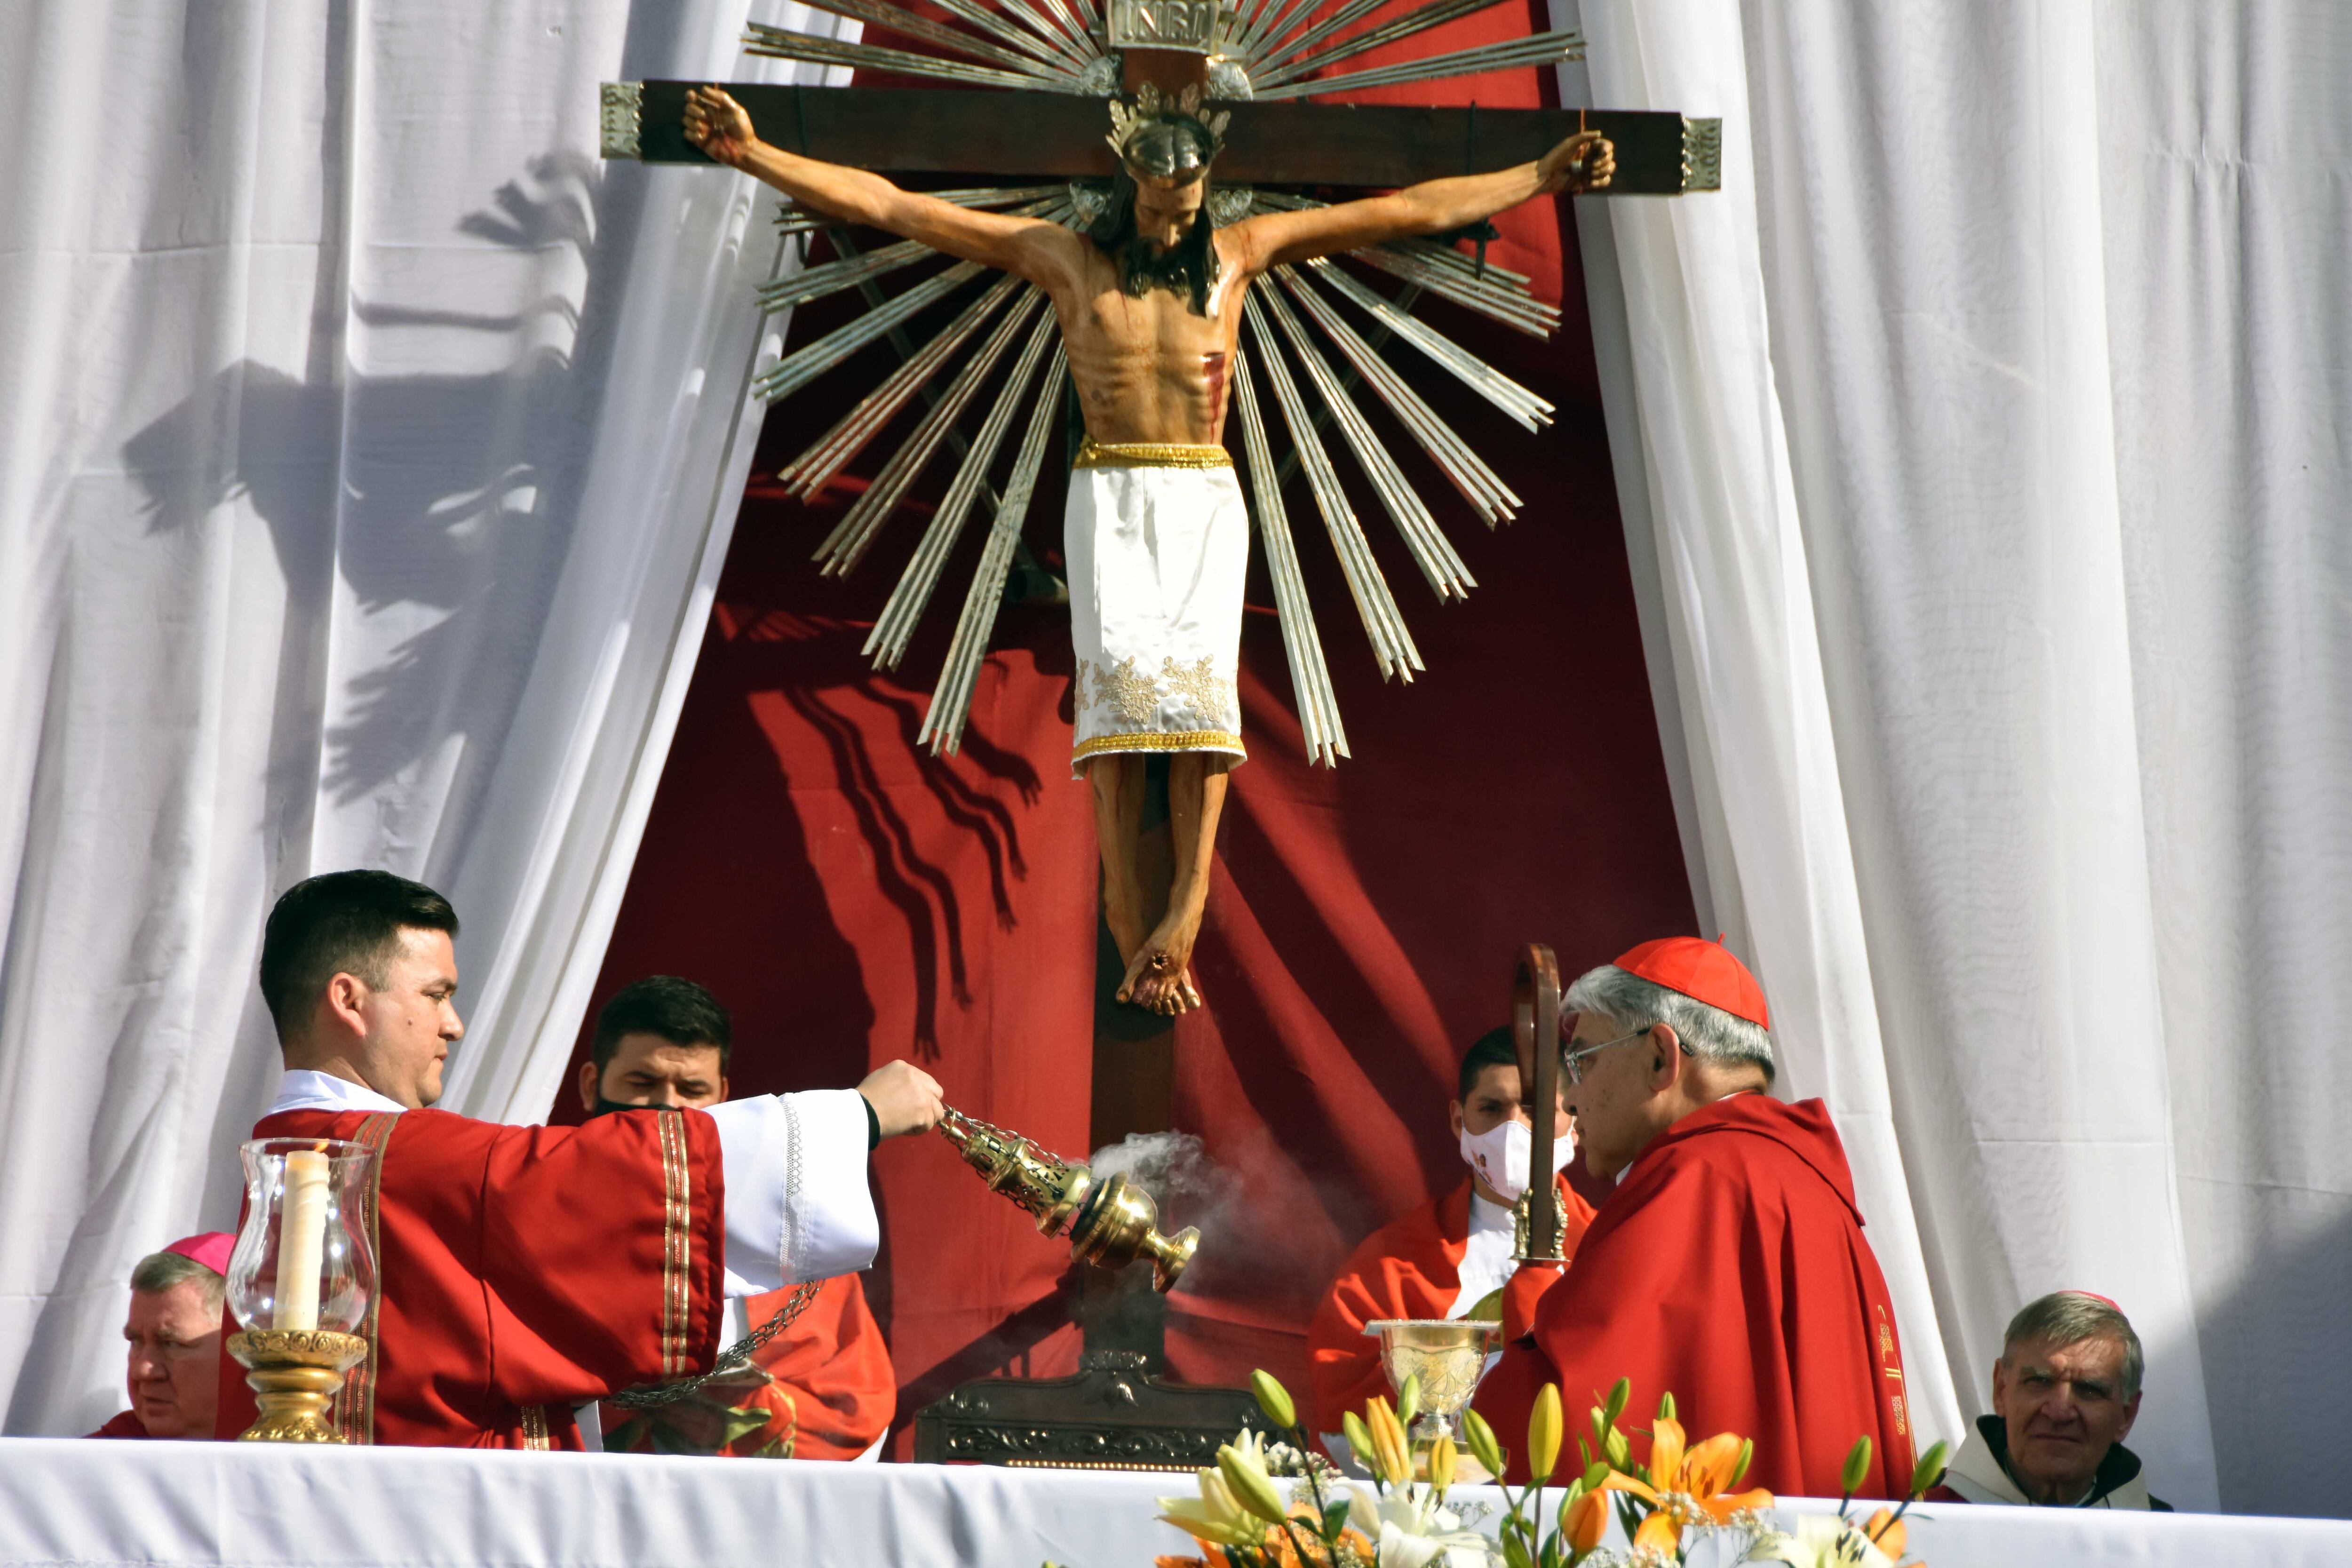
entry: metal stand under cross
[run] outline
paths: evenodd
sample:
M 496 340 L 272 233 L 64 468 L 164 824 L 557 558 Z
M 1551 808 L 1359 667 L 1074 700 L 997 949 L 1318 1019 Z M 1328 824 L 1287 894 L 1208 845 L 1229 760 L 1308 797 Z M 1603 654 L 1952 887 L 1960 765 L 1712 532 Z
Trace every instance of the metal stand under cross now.
M 957 26 L 887 0 L 811 0 L 934 53 L 753 26 L 745 40 L 750 53 L 958 83 L 959 89 L 728 85 L 763 142 L 812 157 L 882 173 L 975 177 L 987 183 L 932 194 L 957 204 L 1085 226 L 1098 208 L 1115 160 L 1104 139 L 1106 100 L 1150 82 L 1171 93 L 1195 84 L 1234 111 L 1215 171 L 1214 222 L 1317 204 L 1297 187 L 1388 187 L 1531 161 L 1582 128 L 1601 132 L 1616 145 L 1611 195 L 1672 195 L 1719 186 L 1720 121 L 1668 112 L 1343 105 L 1307 101 L 1314 95 L 1553 64 L 1581 56 L 1581 37 L 1563 30 L 1364 68 L 1347 63 L 1499 2 L 1425 0 L 1377 17 L 1391 0 L 934 0 Z M 1439 598 L 1464 598 L 1474 580 L 1352 396 L 1367 384 L 1490 528 L 1515 516 L 1521 501 L 1380 353 L 1399 340 L 1531 431 L 1549 423 L 1552 406 L 1409 312 L 1428 293 L 1534 336 L 1549 336 L 1559 312 L 1527 293 L 1526 280 L 1436 236 L 1352 253 L 1406 286 L 1393 300 L 1328 258 L 1277 268 L 1244 304 L 1250 347 L 1234 364 L 1233 396 L 1307 752 L 1324 763 L 1349 753 L 1281 496 L 1290 473 L 1303 468 L 1382 673 L 1408 680 L 1423 665 L 1323 439 L 1335 425 Z M 885 300 L 876 279 L 941 258 L 905 240 L 808 268 L 760 291 L 771 312 L 858 288 L 874 308 L 768 368 L 757 386 L 771 400 L 801 388 L 878 340 L 898 342 L 905 363 L 778 475 L 805 500 L 819 492 L 919 394 L 929 407 L 816 552 L 828 574 L 855 567 L 941 445 L 958 452 L 957 472 L 865 647 L 879 668 L 896 668 L 969 514 L 993 511 L 984 551 L 920 735 L 936 751 L 955 751 L 1059 403 L 1065 363 L 1035 289 L 959 261 Z M 668 163 L 708 163 L 681 131 L 688 81 L 607 83 L 603 97 L 604 155 Z M 918 347 L 902 333 L 916 317 L 974 287 L 979 294 Z M 1038 388 L 1000 497 L 988 477 L 1034 383 Z M 1294 449 L 1276 466 L 1260 384 L 1279 410 Z M 788 205 L 780 219 L 786 234 L 835 229 L 831 219 Z M 1009 354 L 1013 367 L 992 400 L 977 396 Z M 957 421 L 976 402 L 989 412 L 967 438 Z M 975 342 L 943 392 L 930 386 Z M 1370 317 L 1370 339 L 1340 306 Z

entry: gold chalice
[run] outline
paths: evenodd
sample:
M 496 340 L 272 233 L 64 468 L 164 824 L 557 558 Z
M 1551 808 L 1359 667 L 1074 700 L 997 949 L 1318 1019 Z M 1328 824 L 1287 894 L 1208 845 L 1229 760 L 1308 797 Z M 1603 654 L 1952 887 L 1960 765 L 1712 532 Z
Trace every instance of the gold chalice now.
M 1408 1379 L 1418 1377 L 1421 1410 L 1409 1435 L 1418 1450 L 1440 1436 L 1454 1435 L 1455 1419 L 1470 1403 L 1482 1377 L 1487 1354 L 1500 1343 L 1501 1325 L 1494 1321 L 1463 1320 L 1381 1320 L 1366 1323 L 1363 1333 L 1379 1338 L 1382 1368 L 1393 1390 L 1401 1391 Z M 1465 1453 L 1457 1458 L 1458 1473 L 1465 1482 L 1482 1479 L 1483 1470 Z
M 1155 1289 L 1164 1293 L 1175 1284 L 1193 1257 L 1201 1238 L 1195 1226 L 1165 1237 L 1157 1230 L 1158 1210 L 1153 1197 L 1121 1173 L 1097 1179 L 1085 1163 L 1060 1160 L 1028 1139 L 949 1109 L 938 1128 L 989 1184 L 1033 1215 L 1041 1233 L 1052 1237 L 1067 1230 L 1076 1257 L 1100 1267 L 1117 1270 L 1146 1256 L 1152 1260 Z

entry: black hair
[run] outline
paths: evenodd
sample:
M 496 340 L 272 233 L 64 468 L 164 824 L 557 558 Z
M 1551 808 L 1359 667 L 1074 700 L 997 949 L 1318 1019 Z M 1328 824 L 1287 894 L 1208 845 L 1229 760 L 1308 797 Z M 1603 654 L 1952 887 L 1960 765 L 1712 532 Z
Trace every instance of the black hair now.
M 719 1071 L 726 1074 L 731 1058 L 731 1020 L 726 1009 L 708 989 L 691 981 L 674 976 L 657 975 L 636 980 L 614 995 L 598 1013 L 592 1045 L 592 1058 L 600 1080 L 625 1035 L 647 1032 L 683 1047 L 714 1047 L 719 1051 Z
M 1087 237 L 1118 267 L 1123 291 L 1139 300 L 1153 288 L 1165 288 L 1186 297 L 1192 312 L 1205 316 L 1222 268 L 1214 242 L 1208 190 L 1191 227 L 1176 246 L 1158 253 L 1138 235 L 1133 210 L 1138 184 L 1123 163 L 1115 173 L 1104 208 L 1087 231 Z
M 460 926 L 452 906 L 442 895 L 423 884 L 381 870 L 352 870 L 317 875 L 298 883 L 278 899 L 267 921 L 258 972 L 259 985 L 282 1040 L 337 973 L 352 973 L 373 988 L 386 984 L 385 964 L 396 952 L 403 930 L 442 931 L 455 938 Z
M 1490 1068 L 1507 1065 L 1517 1068 L 1518 1064 L 1514 1030 L 1507 1026 L 1489 1030 L 1473 1043 L 1465 1055 L 1458 1072 L 1456 1100 L 1466 1101 L 1482 1074 Z

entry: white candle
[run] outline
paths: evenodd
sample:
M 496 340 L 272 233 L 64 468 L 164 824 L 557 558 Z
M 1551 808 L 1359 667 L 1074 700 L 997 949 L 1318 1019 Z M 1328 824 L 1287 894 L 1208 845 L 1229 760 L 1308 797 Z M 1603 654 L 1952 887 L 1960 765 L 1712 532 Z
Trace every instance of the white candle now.
M 286 1156 L 274 1325 L 276 1329 L 310 1331 L 317 1328 L 320 1281 L 328 1196 L 329 1157 L 320 1152 L 296 1152 Z

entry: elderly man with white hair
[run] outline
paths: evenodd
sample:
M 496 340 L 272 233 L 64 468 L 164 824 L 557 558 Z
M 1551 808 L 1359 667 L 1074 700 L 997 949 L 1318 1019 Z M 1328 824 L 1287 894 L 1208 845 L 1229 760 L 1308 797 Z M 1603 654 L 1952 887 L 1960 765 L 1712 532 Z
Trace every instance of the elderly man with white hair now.
M 2068 1290 L 2044 1296 L 2024 1307 L 2008 1324 L 2001 1355 L 1992 1367 L 1992 1414 L 1981 1417 L 1930 1499 L 1938 1501 L 2169 1511 L 2171 1506 L 2149 1495 L 2139 1458 L 2122 1444 L 2138 1413 L 2145 1356 L 2135 1330 L 2113 1300 L 2089 1292 Z
M 1821 1100 L 1787 1104 L 1769 1096 L 1776 1062 L 1764 996 L 1751 973 L 1719 943 L 1683 936 L 1642 944 L 1576 981 L 1565 1001 L 1578 1015 L 1564 1059 L 1568 1102 L 1590 1173 L 1617 1181 L 1563 1275 L 1525 1265 L 1507 1295 L 1505 1356 L 1476 1401 L 1497 1430 L 1518 1431 L 1540 1385 L 1556 1381 L 1574 1405 L 1627 1376 L 1643 1410 L 1671 1392 L 1691 1436 L 1732 1431 L 1755 1441 L 1749 1482 L 1779 1493 L 1836 1497 L 1848 1449 L 1866 1435 L 1874 1448 L 1856 1495 L 1901 1496 L 1910 1479 L 1914 1450 L 1897 1337 L 1886 1285 L 1865 1239 L 1842 1143 Z

